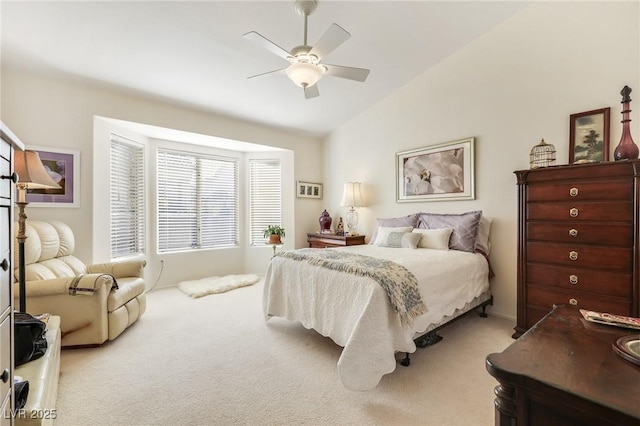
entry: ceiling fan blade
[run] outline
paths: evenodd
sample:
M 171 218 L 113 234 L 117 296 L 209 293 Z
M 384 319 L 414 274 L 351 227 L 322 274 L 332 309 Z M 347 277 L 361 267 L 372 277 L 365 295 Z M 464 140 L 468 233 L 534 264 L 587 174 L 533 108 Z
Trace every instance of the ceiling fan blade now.
M 316 83 L 312 86 L 308 86 L 304 88 L 305 99 L 309 99 L 311 98 L 318 97 L 319 95 L 319 91 Z
M 279 69 L 262 73 L 255 75 L 247 77 L 247 79 L 250 79 L 267 75 L 272 74 L 284 74 L 286 69 L 287 68 L 281 68 L 283 69 Z
M 313 47 L 309 53 L 314 55 L 321 59 L 330 53 L 352 36 L 345 30 L 337 24 L 333 23 L 320 39 Z
M 351 67 L 334 65 L 322 64 L 327 69 L 326 74 L 342 78 L 363 82 L 365 81 L 370 71 L 369 69 Z
M 289 52 L 279 46 L 253 30 L 243 35 L 246 39 L 251 41 L 263 47 L 286 60 L 289 60 L 292 56 Z

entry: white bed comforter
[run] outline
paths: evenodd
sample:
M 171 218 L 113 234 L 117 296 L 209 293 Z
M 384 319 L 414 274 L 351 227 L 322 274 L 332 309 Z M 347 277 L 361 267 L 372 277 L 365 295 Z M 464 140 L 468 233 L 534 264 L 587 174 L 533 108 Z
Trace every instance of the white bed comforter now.
M 416 348 L 413 338 L 426 330 L 429 325 L 440 322 L 489 289 L 487 262 L 482 255 L 452 250 L 386 248 L 368 245 L 330 249 L 335 250 L 347 250 L 354 253 L 388 259 L 401 264 L 411 271 L 417 278 L 423 300 L 427 307 L 427 313 L 419 317 L 410 325 L 402 325 L 390 305 L 387 294 L 379 284 L 370 278 L 357 276 L 281 257 L 273 257 L 266 274 L 263 298 L 263 310 L 267 319 L 274 316 L 300 321 L 304 327 L 315 330 L 322 335 L 328 337 L 344 348 L 338 362 L 338 374 L 346 389 L 363 391 L 375 388 L 383 375 L 393 372 L 396 367 L 395 352 L 414 352 Z

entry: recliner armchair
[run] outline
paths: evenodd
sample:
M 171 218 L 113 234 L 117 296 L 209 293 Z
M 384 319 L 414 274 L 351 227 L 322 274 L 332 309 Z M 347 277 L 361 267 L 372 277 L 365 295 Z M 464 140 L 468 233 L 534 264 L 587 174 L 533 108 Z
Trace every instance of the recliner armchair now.
M 75 239 L 71 228 L 63 222 L 28 220 L 26 224 L 25 259 L 26 293 L 26 311 L 32 314 L 48 313 L 61 317 L 62 346 L 95 346 L 114 339 L 141 316 L 146 308 L 145 283 L 143 277 L 144 260 L 140 260 L 87 265 L 73 255 L 75 244 Z M 18 244 L 16 240 L 14 279 L 14 290 L 15 306 L 19 306 L 18 302 L 20 293 L 18 282 L 19 269 Z

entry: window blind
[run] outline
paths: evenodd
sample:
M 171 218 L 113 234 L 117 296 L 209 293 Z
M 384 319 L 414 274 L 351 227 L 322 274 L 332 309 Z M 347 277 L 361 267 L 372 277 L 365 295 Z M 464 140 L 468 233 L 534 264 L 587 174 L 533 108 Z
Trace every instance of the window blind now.
M 237 160 L 218 157 L 201 154 L 159 149 L 157 154 L 158 180 L 158 251 L 162 252 L 230 246 L 238 245 L 238 167 Z
M 112 134 L 110 149 L 110 226 L 111 258 L 116 258 L 144 253 L 145 212 L 144 195 L 144 155 L 143 146 L 135 142 Z
M 265 239 L 263 235 L 264 229 L 270 225 L 282 225 L 281 180 L 281 163 L 279 159 L 251 159 L 249 162 L 250 210 L 250 245 L 265 245 Z

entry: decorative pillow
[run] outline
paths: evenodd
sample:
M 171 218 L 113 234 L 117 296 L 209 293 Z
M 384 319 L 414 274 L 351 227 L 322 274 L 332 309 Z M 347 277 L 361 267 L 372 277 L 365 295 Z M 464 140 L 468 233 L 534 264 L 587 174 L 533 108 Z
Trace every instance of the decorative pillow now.
M 469 252 L 475 252 L 476 242 L 480 220 L 482 216 L 482 211 L 472 211 L 461 214 L 446 214 L 422 213 L 419 215 L 418 228 L 425 229 L 454 228 L 449 242 L 449 248 Z
M 420 229 L 416 228 L 411 232 L 420 236 L 418 244 L 418 248 L 425 248 L 441 250 L 449 250 L 449 243 L 453 228 L 427 229 Z
M 387 241 L 390 233 L 394 232 L 409 233 L 412 231 L 413 227 L 409 226 L 405 226 L 403 227 L 378 227 L 376 234 L 376 239 L 374 240 L 372 239 L 374 245 L 380 246 Z
M 377 221 L 376 229 L 370 240 L 370 244 L 374 244 L 376 240 L 377 236 L 377 229 L 380 227 L 402 227 L 409 226 L 413 228 L 417 227 L 419 213 L 409 215 L 400 217 L 390 218 L 378 218 Z
M 482 216 L 479 224 L 478 233 L 476 241 L 476 250 L 481 250 L 484 254 L 489 255 L 491 248 L 491 243 L 489 240 L 489 236 L 492 219 L 484 216 Z
M 416 249 L 421 236 L 419 234 L 415 234 L 411 232 L 389 232 L 386 240 L 381 242 L 379 246 L 382 247 L 407 248 Z

